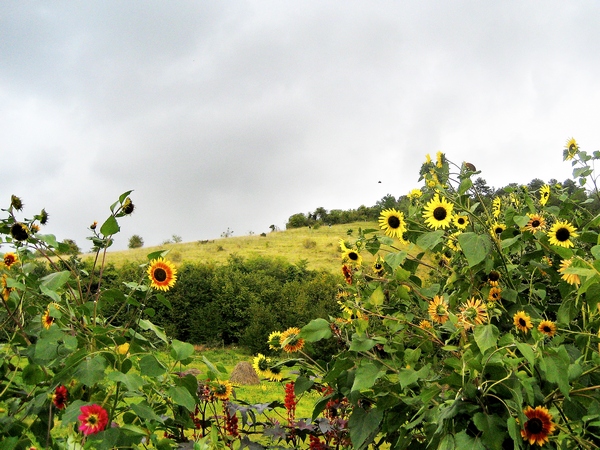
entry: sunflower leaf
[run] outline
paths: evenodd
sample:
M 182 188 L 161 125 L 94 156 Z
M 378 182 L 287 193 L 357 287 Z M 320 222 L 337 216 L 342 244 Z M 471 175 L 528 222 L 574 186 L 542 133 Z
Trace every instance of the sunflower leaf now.
M 464 232 L 459 235 L 458 238 L 459 243 L 467 259 L 470 268 L 478 264 L 484 260 L 490 252 L 492 248 L 491 240 L 485 235 L 481 235 L 471 232 Z
M 308 342 L 314 342 L 318 341 L 322 339 L 326 339 L 330 338 L 332 334 L 329 322 L 322 318 L 318 318 L 313 320 L 303 327 L 298 337 L 304 338 Z
M 120 228 L 117 221 L 115 217 L 111 215 L 108 218 L 101 227 L 100 231 L 104 236 L 108 236 L 113 235 L 119 232 Z

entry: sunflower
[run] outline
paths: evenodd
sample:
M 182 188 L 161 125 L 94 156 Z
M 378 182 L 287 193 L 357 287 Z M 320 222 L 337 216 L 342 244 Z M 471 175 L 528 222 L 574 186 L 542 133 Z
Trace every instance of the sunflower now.
M 2 298 L 6 301 L 8 301 L 11 291 L 12 293 L 13 288 L 8 286 L 8 284 L 7 279 L 8 279 L 6 274 L 3 274 L 1 279 L 2 289 Z
M 500 216 L 501 210 L 501 200 L 499 197 L 495 197 L 492 202 L 492 213 L 494 217 L 494 218 L 498 218 Z
M 493 237 L 498 238 L 499 238 L 503 231 L 506 230 L 506 225 L 501 223 L 495 222 L 494 222 L 490 228 L 490 232 Z
M 122 211 L 125 215 L 129 215 L 133 213 L 135 206 L 129 197 L 127 197 L 122 205 Z
M 487 278 L 488 278 L 488 283 L 492 286 L 494 287 L 499 285 L 500 273 L 494 270 L 490 271 Z
M 379 277 L 382 277 L 385 273 L 385 271 L 383 263 L 381 260 L 382 259 L 378 259 L 373 263 L 372 267 L 373 273 Z
M 540 205 L 545 206 L 550 196 L 550 186 L 548 185 L 543 185 L 540 189 L 539 191 L 540 195 Z
M 281 348 L 280 342 L 281 340 L 281 335 L 282 333 L 278 331 L 275 331 L 270 333 L 268 337 L 267 343 L 269 344 L 269 348 L 273 350 L 280 350 Z
M 551 321 L 547 320 L 541 321 L 537 329 L 542 333 L 549 337 L 553 337 L 556 333 L 557 328 L 555 323 Z
M 418 327 L 425 330 L 429 329 L 432 329 L 433 327 L 431 323 L 427 320 L 421 320 L 419 323 Z
M 480 299 L 471 298 L 464 304 L 460 308 L 461 313 L 460 315 L 459 322 L 467 331 L 477 325 L 487 322 L 488 316 L 486 307 Z
M 253 360 L 253 367 L 256 372 L 260 377 L 267 378 L 270 373 L 270 359 L 263 355 L 264 354 L 259 353 Z
M 343 261 L 347 261 L 354 265 L 360 266 L 362 263 L 362 258 L 360 254 L 355 250 L 346 248 L 342 255 L 342 259 Z
M 130 344 L 126 342 L 120 345 L 117 345 L 116 349 L 116 353 L 120 355 L 127 355 L 127 352 L 128 354 L 130 348 Z
M 560 264 L 560 269 L 559 267 L 558 272 L 562 274 L 561 278 L 569 284 L 578 286 L 581 283 L 579 275 L 572 273 L 568 273 L 567 270 L 571 265 L 574 260 L 571 258 L 567 260 L 562 260 Z
M 212 395 L 216 398 L 223 400 L 229 399 L 233 391 L 233 387 L 230 381 L 216 380 L 210 384 L 210 390 Z
M 523 411 L 528 420 L 524 424 L 521 433 L 524 440 L 529 442 L 530 446 L 536 444 L 541 447 L 548 442 L 548 436 L 555 431 L 555 425 L 552 421 L 552 417 L 547 408 L 539 406 L 534 409 L 529 406 Z
M 493 301 L 497 301 L 501 299 L 501 295 L 502 289 L 498 287 L 492 287 L 489 292 L 488 299 L 488 300 Z
M 14 195 L 11 195 L 11 207 L 19 211 L 21 211 L 23 207 L 23 205 L 22 200 L 18 197 Z
M 28 226 L 24 224 L 19 222 L 15 222 L 10 229 L 10 233 L 13 238 L 18 241 L 24 241 L 28 239 L 30 232 Z
M 30 229 L 33 234 L 38 233 L 40 229 L 39 225 L 35 224 L 31 224 L 30 227 Z
M 456 227 L 460 230 L 462 230 L 466 229 L 469 223 L 469 219 L 467 215 L 455 215 L 453 218 L 453 222 Z
M 410 200 L 415 200 L 419 198 L 423 195 L 422 191 L 419 189 L 414 189 L 410 191 L 408 195 L 407 195 Z
M 570 222 L 566 221 L 558 221 L 554 223 L 547 234 L 548 235 L 550 244 L 560 246 L 567 248 L 574 246 L 573 242 L 569 239 L 578 237 L 579 235 L 575 233 L 576 229 Z
M 48 308 L 44 313 L 42 317 L 42 326 L 46 329 L 50 329 L 51 325 L 53 324 L 55 319 L 51 316 L 50 317 L 50 312 Z
M 531 317 L 523 311 L 519 311 L 513 316 L 514 324 L 518 330 L 522 331 L 523 333 L 527 333 L 533 326 L 531 322 Z
M 564 160 L 572 160 L 579 149 L 579 147 L 575 139 L 571 138 L 566 142 L 564 151 L 563 152 L 563 156 Z
M 395 237 L 404 242 L 403 234 L 406 230 L 406 223 L 404 219 L 404 214 L 400 212 L 395 209 L 386 209 L 381 212 L 379 219 L 379 225 L 386 235 L 391 237 Z
M 297 337 L 300 333 L 300 329 L 296 327 L 291 327 L 282 333 L 281 332 L 280 341 L 280 345 L 283 350 L 288 353 L 293 353 L 299 351 L 303 348 L 305 343 L 304 339 Z
M 442 296 L 436 296 L 429 302 L 428 311 L 430 317 L 433 321 L 438 323 L 443 324 L 449 319 L 448 308 L 447 310 L 448 305 Z
M 39 220 L 41 225 L 46 225 L 47 223 L 49 218 L 49 214 L 47 213 L 45 209 L 42 209 L 39 216 Z
M 4 254 L 3 261 L 7 269 L 10 269 L 18 260 L 18 258 L 16 254 L 12 252 L 8 252 Z
M 282 380 L 283 376 L 281 369 L 279 366 L 272 366 L 270 367 L 269 367 L 268 371 L 266 371 L 264 376 L 271 381 L 277 382 Z
M 427 225 L 431 228 L 435 229 L 448 227 L 452 218 L 453 205 L 444 198 L 440 198 L 439 194 L 435 194 L 433 198 L 427 204 L 424 209 L 423 216 Z
M 436 155 L 436 164 L 437 168 L 441 168 L 443 167 L 444 155 L 441 151 L 438 151 Z
M 462 250 L 458 241 L 458 236 L 463 232 L 460 231 L 453 233 L 449 236 L 447 241 L 446 242 L 447 247 L 448 247 L 454 251 L 458 252 Z
M 345 264 L 343 265 L 342 266 L 342 272 L 344 277 L 347 284 L 351 285 L 353 282 L 353 272 L 351 267 Z
M 177 271 L 174 265 L 161 257 L 157 259 L 152 260 L 147 271 L 149 278 L 151 281 L 151 287 L 158 290 L 168 291 L 174 284 L 176 280 L 176 275 Z
M 430 154 L 426 154 L 426 159 L 425 164 L 431 164 L 432 160 L 431 159 Z
M 532 214 L 530 215 L 529 216 L 529 220 L 530 219 L 524 229 L 533 233 L 537 231 L 539 231 L 545 229 L 546 225 L 545 219 L 541 216 L 537 214 Z

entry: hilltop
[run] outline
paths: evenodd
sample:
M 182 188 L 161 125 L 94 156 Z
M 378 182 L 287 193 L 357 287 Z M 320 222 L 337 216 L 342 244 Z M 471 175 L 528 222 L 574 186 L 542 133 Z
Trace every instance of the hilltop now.
M 212 240 L 181 243 L 173 243 L 159 246 L 107 252 L 107 262 L 119 266 L 127 262 L 147 262 L 147 254 L 161 250 L 170 250 L 168 258 L 178 264 L 186 262 L 204 262 L 225 263 L 232 254 L 247 258 L 261 256 L 272 258 L 281 258 L 291 263 L 295 264 L 305 260 L 309 269 L 314 270 L 324 270 L 332 272 L 339 272 L 341 263 L 338 243 L 341 238 L 348 238 L 348 230 L 353 230 L 356 237 L 358 229 L 379 228 L 375 222 L 355 222 L 351 223 L 328 226 L 295 228 L 281 231 L 274 231 L 264 235 L 251 235 L 236 237 L 219 238 Z M 83 259 L 90 258 L 91 254 L 84 254 Z M 370 262 L 369 255 L 362 255 Z

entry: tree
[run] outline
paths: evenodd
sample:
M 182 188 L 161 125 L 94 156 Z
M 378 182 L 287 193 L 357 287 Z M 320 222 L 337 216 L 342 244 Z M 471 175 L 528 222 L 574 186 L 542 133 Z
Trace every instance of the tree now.
M 140 248 L 143 247 L 144 243 L 143 238 L 140 236 L 136 234 L 136 235 L 131 236 L 129 240 L 128 247 L 130 249 Z
M 81 251 L 80 249 L 74 240 L 70 239 L 64 239 L 59 247 L 59 250 L 61 254 L 72 255 L 78 255 Z
M 174 234 L 173 233 L 172 238 L 173 243 L 181 243 L 182 241 L 182 237 L 178 235 Z

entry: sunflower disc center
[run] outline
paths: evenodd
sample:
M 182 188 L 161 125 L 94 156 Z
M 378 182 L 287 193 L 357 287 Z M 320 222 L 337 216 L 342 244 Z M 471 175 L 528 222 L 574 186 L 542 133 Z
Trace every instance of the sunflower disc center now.
M 532 220 L 531 226 L 535 228 L 539 227 L 540 225 L 540 221 L 538 220 L 534 220 L 533 222 Z
M 525 327 L 527 326 L 527 322 L 522 318 L 519 318 L 519 324 L 521 327 Z
M 350 252 L 348 255 L 349 259 L 353 260 L 354 261 L 358 260 L 358 254 L 354 252 Z
M 390 216 L 388 219 L 388 226 L 393 229 L 395 229 L 399 228 L 400 224 L 400 221 L 398 217 L 394 216 Z
M 154 275 L 154 278 L 159 282 L 164 282 L 167 278 L 167 274 L 165 270 L 161 268 L 156 268 L 153 275 Z
M 564 242 L 568 240 L 570 236 L 570 231 L 566 228 L 561 228 L 556 231 L 555 235 L 557 240 L 561 242 Z
M 525 427 L 528 433 L 533 434 L 537 434 L 543 431 L 543 423 L 541 419 L 537 418 L 533 418 L 531 419 L 530 419 L 526 422 Z
M 436 207 L 433 212 L 433 216 L 436 220 L 440 221 L 443 221 L 447 216 L 447 209 L 441 206 Z

